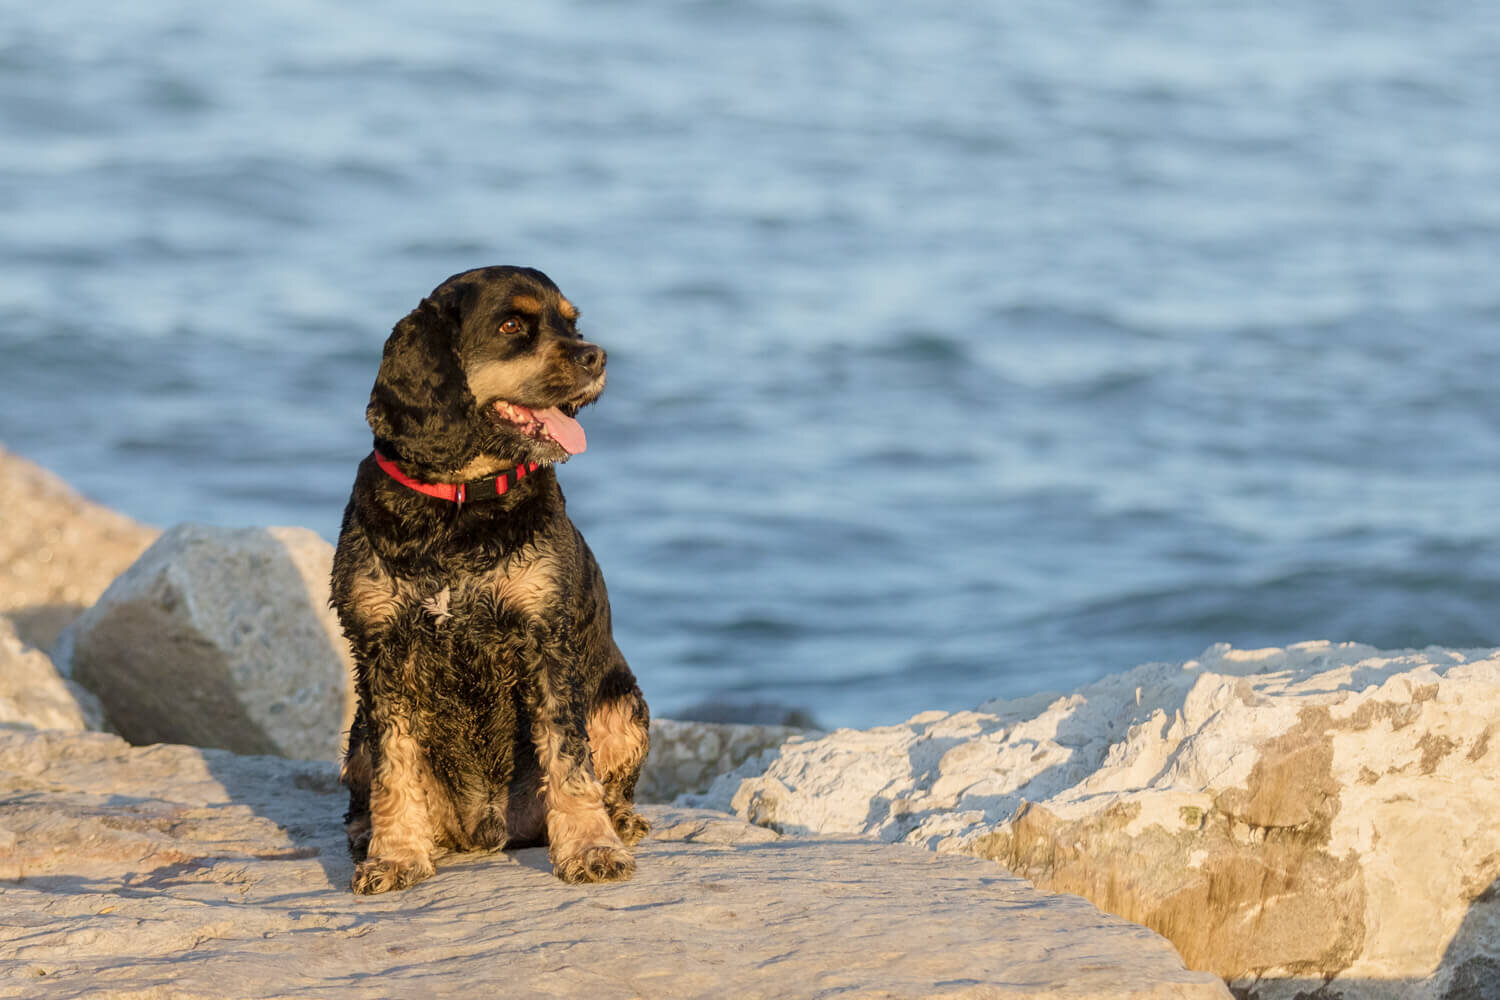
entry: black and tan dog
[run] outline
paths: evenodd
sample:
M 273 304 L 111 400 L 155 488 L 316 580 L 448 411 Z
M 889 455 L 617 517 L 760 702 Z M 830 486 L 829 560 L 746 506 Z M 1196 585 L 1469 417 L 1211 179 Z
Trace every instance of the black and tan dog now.
M 577 311 L 545 274 L 528 268 L 488 267 L 450 277 L 396 325 L 388 340 L 367 411 L 376 449 L 360 466 L 344 517 L 333 569 L 333 602 L 355 654 L 358 703 L 342 776 L 351 796 L 345 824 L 356 866 L 352 889 L 361 894 L 404 888 L 434 874 L 433 859 L 443 852 L 548 843 L 556 875 L 573 883 L 628 878 L 635 868 L 629 849 L 648 829 L 632 808 L 633 790 L 648 747 L 648 708 L 612 636 L 606 588 L 594 557 L 568 517 L 553 467 L 586 445 L 574 414 L 597 397 L 605 383 L 605 352 L 576 332 Z

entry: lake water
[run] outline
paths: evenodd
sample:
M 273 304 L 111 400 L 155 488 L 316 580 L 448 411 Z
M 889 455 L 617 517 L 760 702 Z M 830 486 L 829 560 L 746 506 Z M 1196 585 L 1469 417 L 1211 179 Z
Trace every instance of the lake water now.
M 333 539 L 355 466 L 371 444 L 362 415 L 386 333 L 449 273 L 488 263 L 523 263 L 545 269 L 583 310 L 583 331 L 610 351 L 610 389 L 583 417 L 591 445 L 559 477 L 610 584 L 618 639 L 661 716 L 705 700 L 799 705 L 827 724 L 867 725 L 1085 681 L 1148 660 L 1187 659 L 1218 640 L 1252 647 L 1323 638 L 1398 646 L 1499 644 L 1500 552 L 1500 7 L 1491 2 L 1254 4 L 1120 0 L 887 6 L 852 0 L 604 3 L 203 3 L 12 6 L 0 44 L 0 441 L 142 521 L 306 525 Z

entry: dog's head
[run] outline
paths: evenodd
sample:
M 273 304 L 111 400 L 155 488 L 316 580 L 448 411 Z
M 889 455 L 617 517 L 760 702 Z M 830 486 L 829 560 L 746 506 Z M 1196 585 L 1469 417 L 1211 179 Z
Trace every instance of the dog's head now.
M 532 268 L 485 267 L 461 273 L 443 282 L 395 327 L 387 342 L 366 415 L 374 434 L 405 459 L 444 473 L 457 473 L 484 458 L 502 465 L 561 461 L 585 448 L 584 433 L 574 418 L 578 409 L 596 399 L 605 384 L 605 351 L 580 337 L 576 325 L 578 312 L 546 275 Z

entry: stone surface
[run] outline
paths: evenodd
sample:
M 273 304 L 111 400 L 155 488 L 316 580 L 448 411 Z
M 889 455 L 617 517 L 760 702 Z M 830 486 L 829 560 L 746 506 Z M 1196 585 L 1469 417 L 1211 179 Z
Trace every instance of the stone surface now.
M 353 712 L 352 660 L 328 601 L 332 547 L 308 529 L 285 527 L 229 529 L 183 523 L 168 530 L 61 636 L 52 656 L 64 672 L 100 697 L 112 728 L 135 744 L 170 742 L 308 759 L 335 760 Z
M 406 892 L 355 898 L 339 820 L 344 803 L 331 765 L 172 746 L 134 748 L 106 734 L 0 733 L 0 996 L 48 1000 L 91 998 L 510 996 L 543 997 L 745 997 L 1228 998 L 1222 982 L 1187 970 L 1161 937 L 1098 911 L 1078 897 L 1041 894 L 989 862 L 858 840 L 819 841 L 781 837 L 719 813 L 649 806 L 656 832 L 638 848 L 639 872 L 629 883 L 575 888 L 552 877 L 544 848 L 443 859 L 434 878 Z
M 0 724 L 40 729 L 99 730 L 104 728 L 102 710 L 97 699 L 90 693 L 61 677 L 47 655 L 23 642 L 10 619 L 0 616 Z
M 804 736 L 804 730 L 783 726 L 690 722 L 657 719 L 652 721 L 650 752 L 637 786 L 636 799 L 643 802 L 670 802 L 679 795 L 704 792 L 718 776 L 732 771 L 750 759 L 795 737 Z
M 12 619 L 23 641 L 42 649 L 49 648 L 63 628 L 92 604 L 110 583 L 145 550 L 159 532 L 81 497 L 50 472 L 0 447 L 0 613 Z
M 995 859 L 1044 889 L 1081 894 L 1107 910 L 1156 929 L 1174 942 L 1191 967 L 1217 972 L 1245 997 L 1290 998 L 1328 984 L 1328 997 L 1500 997 L 1500 916 L 1495 899 L 1500 868 L 1497 757 L 1500 747 L 1500 656 L 1493 650 L 1397 652 L 1319 642 L 1254 652 L 1214 646 L 1195 662 L 1146 665 L 1066 695 L 988 703 L 972 713 L 927 712 L 900 726 L 790 741 L 759 770 L 755 762 L 719 782 L 695 804 L 729 806 L 756 823 L 787 831 L 859 834 Z

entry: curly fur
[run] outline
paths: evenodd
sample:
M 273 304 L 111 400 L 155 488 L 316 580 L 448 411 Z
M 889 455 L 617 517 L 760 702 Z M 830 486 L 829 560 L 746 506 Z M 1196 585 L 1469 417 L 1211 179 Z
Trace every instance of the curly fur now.
M 577 335 L 576 310 L 543 273 L 531 269 L 491 267 L 454 275 L 397 324 L 388 340 L 366 414 L 378 448 L 414 479 L 430 483 L 471 480 L 528 462 L 542 463 L 501 497 L 465 505 L 428 497 L 397 483 L 368 458 L 360 465 L 343 521 L 333 569 L 333 602 L 355 655 L 358 704 L 341 777 L 351 795 L 345 826 L 357 866 L 352 888 L 362 894 L 409 887 L 434 873 L 433 860 L 448 850 L 477 850 L 547 842 L 557 876 L 575 883 L 629 877 L 635 866 L 629 849 L 647 830 L 631 803 L 648 742 L 648 708 L 612 636 L 607 592 L 595 559 L 568 517 L 551 463 L 567 458 L 561 446 L 493 416 L 497 399 L 536 409 L 557 405 L 569 411 L 593 401 L 604 384 L 604 352 Z

